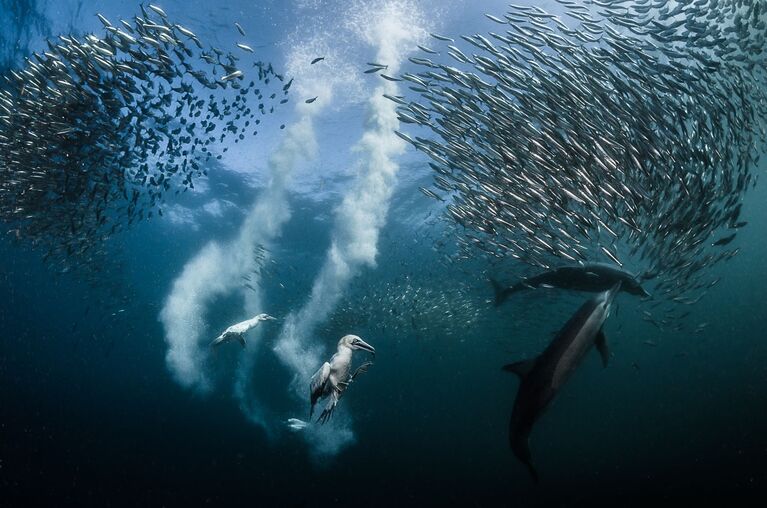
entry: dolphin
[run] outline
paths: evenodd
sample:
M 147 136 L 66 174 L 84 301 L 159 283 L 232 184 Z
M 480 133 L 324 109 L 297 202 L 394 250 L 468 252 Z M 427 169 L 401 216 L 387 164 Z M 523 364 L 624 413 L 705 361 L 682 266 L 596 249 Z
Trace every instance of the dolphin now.
M 567 322 L 544 351 L 537 358 L 504 365 L 503 370 L 517 374 L 521 380 L 514 404 L 509 425 L 509 440 L 511 448 L 516 457 L 527 466 L 534 480 L 538 482 L 538 475 L 532 463 L 529 445 L 529 436 L 533 426 L 574 372 L 590 348 L 595 345 L 601 356 L 603 365 L 607 366 L 609 355 L 608 348 L 602 327 L 610 313 L 612 302 L 622 286 L 620 281 L 610 289 L 599 294 L 585 302 Z
M 608 290 L 615 284 L 620 281 L 624 292 L 645 297 L 651 296 L 640 284 L 637 276 L 611 265 L 603 263 L 589 263 L 581 265 L 564 266 L 524 279 L 510 287 L 505 287 L 494 279 L 490 279 L 495 292 L 495 305 L 499 306 L 513 293 L 527 289 L 547 287 L 592 292 L 599 292 Z

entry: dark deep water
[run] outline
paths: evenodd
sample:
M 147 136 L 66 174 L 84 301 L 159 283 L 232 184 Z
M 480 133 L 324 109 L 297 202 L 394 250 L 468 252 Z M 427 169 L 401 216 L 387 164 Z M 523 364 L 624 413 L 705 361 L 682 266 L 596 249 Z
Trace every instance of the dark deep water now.
M 500 370 L 501 365 L 537 354 L 585 298 L 582 294 L 544 291 L 516 296 L 500 309 L 492 308 L 490 287 L 484 281 L 486 266 L 464 265 L 466 273 L 436 264 L 432 239 L 412 223 L 428 215 L 428 201 L 416 190 L 424 181 L 408 175 L 417 165 L 403 171 L 380 242 L 377 268 L 363 270 L 347 295 L 346 304 L 387 283 L 409 277 L 420 287 L 446 290 L 453 299 L 477 309 L 478 319 L 471 323 L 417 316 L 419 329 L 348 314 L 318 329 L 317 340 L 330 346 L 344 333 L 358 333 L 376 346 L 376 364 L 343 400 L 344 409 L 354 416 L 355 443 L 333 456 L 316 459 L 299 435 L 280 430 L 271 436 L 245 418 L 230 387 L 240 350 L 224 348 L 216 358 L 217 389 L 205 396 L 179 386 L 168 371 L 163 327 L 157 318 L 173 281 L 189 258 L 212 238 L 232 238 L 258 190 L 233 171 L 211 172 L 209 183 L 216 196 L 235 204 L 221 215 L 199 216 L 196 229 L 153 219 L 109 240 L 108 259 L 94 269 L 100 283 L 92 287 L 77 273 L 57 274 L 42 262 L 42 254 L 0 237 L 0 508 L 35 506 L 337 506 L 432 505 L 486 506 L 661 505 L 686 502 L 754 504 L 767 498 L 767 353 L 764 320 L 767 315 L 767 195 L 763 181 L 745 197 L 742 218 L 749 222 L 732 245 L 742 247 L 738 256 L 713 268 L 722 281 L 688 311 L 684 331 L 660 330 L 644 320 L 637 300 L 623 293 L 605 327 L 613 355 L 606 370 L 593 351 L 533 431 L 530 445 L 542 481 L 535 486 L 507 446 L 507 426 L 518 380 Z M 305 300 L 329 242 L 330 203 L 291 197 L 293 216 L 284 228 L 275 254 L 280 271 L 266 282 L 270 313 L 281 317 Z M 254 390 L 280 420 L 295 417 L 295 401 L 284 395 L 291 376 L 271 352 L 279 327 L 265 330 L 258 352 Z M 208 314 L 216 328 L 237 320 L 237 298 L 217 298 Z M 25 53 L 30 34 L 20 31 L 18 47 L 3 41 L 0 63 Z M 41 24 L 38 2 L 27 2 L 25 22 Z M 179 201 L 188 208 L 199 209 L 208 198 L 189 194 Z M 397 313 L 409 311 L 398 302 Z
M 69 275 L 52 275 L 36 257 L 4 242 L 0 354 L 2 437 L 0 452 L 3 506 L 226 504 L 308 505 L 460 502 L 467 505 L 625 504 L 703 499 L 755 499 L 763 495 L 767 480 L 765 420 L 767 347 L 763 339 L 767 247 L 759 236 L 765 225 L 760 188 L 747 201 L 749 226 L 739 237 L 745 252 L 721 268 L 723 281 L 693 308 L 688 320 L 710 322 L 703 332 L 663 332 L 638 318 L 630 296 L 620 295 L 618 312 L 606 322 L 614 357 L 604 371 L 593 352 L 534 431 L 530 443 L 543 481 L 535 486 L 507 449 L 506 428 L 517 381 L 498 369 L 503 363 L 538 352 L 581 300 L 579 295 L 541 297 L 531 309 L 521 300 L 497 310 L 485 302 L 483 328 L 467 329 L 455 322 L 456 336 L 447 338 L 400 334 L 392 337 L 379 329 L 356 329 L 378 347 L 376 367 L 344 401 L 356 418 L 356 443 L 322 464 L 311 458 L 298 436 L 285 434 L 272 441 L 245 420 L 226 388 L 204 397 L 179 389 L 165 370 L 162 330 L 156 316 L 166 290 L 185 254 L 203 241 L 205 228 L 167 241 L 165 223 L 146 223 L 127 235 L 118 250 L 127 263 L 118 306 L 105 304 L 107 288 L 90 289 Z M 284 386 L 290 379 L 268 351 L 262 347 L 259 392 L 269 397 L 269 383 Z M 314 254 L 299 216 L 285 232 L 282 249 Z M 418 271 L 429 263 L 413 255 L 406 265 L 383 253 L 378 270 Z M 483 304 L 490 289 L 480 286 L 467 297 Z M 110 309 L 125 308 L 123 314 L 99 316 L 100 302 Z M 313 204 L 296 205 L 307 218 L 317 212 Z M 422 276 L 436 284 L 443 283 L 438 269 Z M 502 325 L 516 319 L 525 320 L 524 326 Z M 295 289 L 310 281 L 294 280 Z M 339 334 L 328 330 L 328 342 Z M 651 338 L 657 346 L 642 343 Z

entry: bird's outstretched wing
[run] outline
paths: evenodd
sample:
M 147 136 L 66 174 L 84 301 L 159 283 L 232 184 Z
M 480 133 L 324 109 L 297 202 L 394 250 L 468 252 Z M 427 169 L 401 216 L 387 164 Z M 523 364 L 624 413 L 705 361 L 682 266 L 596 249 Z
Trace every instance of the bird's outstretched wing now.
M 323 424 L 327 422 L 331 418 L 334 411 L 340 398 L 341 392 L 334 387 L 331 392 L 327 403 L 325 407 L 320 415 L 317 420 L 318 423 Z
M 235 339 L 240 343 L 243 348 L 246 346 L 245 341 L 243 335 L 238 333 L 234 333 L 229 329 L 228 329 L 218 337 L 212 342 L 211 341 L 211 346 L 217 346 L 228 340 Z
M 317 401 L 322 395 L 330 375 L 330 364 L 326 361 L 312 377 L 310 383 L 310 400 L 311 404 L 310 411 L 310 419 L 313 413 L 314 407 Z
M 211 342 L 209 346 L 214 347 L 221 345 L 221 344 L 228 339 L 226 332 L 224 332 Z

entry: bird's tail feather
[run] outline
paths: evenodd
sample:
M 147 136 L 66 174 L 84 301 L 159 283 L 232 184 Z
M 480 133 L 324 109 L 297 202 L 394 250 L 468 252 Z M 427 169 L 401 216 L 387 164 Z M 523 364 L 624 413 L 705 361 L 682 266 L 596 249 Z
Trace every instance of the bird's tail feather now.
M 323 424 L 330 420 L 336 407 L 340 397 L 340 393 L 334 389 L 330 395 L 327 403 L 325 407 L 320 415 L 317 420 L 318 423 Z

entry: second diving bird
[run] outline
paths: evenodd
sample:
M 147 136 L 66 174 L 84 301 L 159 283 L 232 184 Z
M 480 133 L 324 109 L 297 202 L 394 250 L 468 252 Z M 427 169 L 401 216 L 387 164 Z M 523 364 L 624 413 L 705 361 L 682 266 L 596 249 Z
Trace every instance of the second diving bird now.
M 252 318 L 230 326 L 220 335 L 211 342 L 211 346 L 218 346 L 225 342 L 237 340 L 244 349 L 245 343 L 244 334 L 251 329 L 258 325 L 261 321 L 272 320 L 276 320 L 276 318 L 264 313 L 262 313 Z

